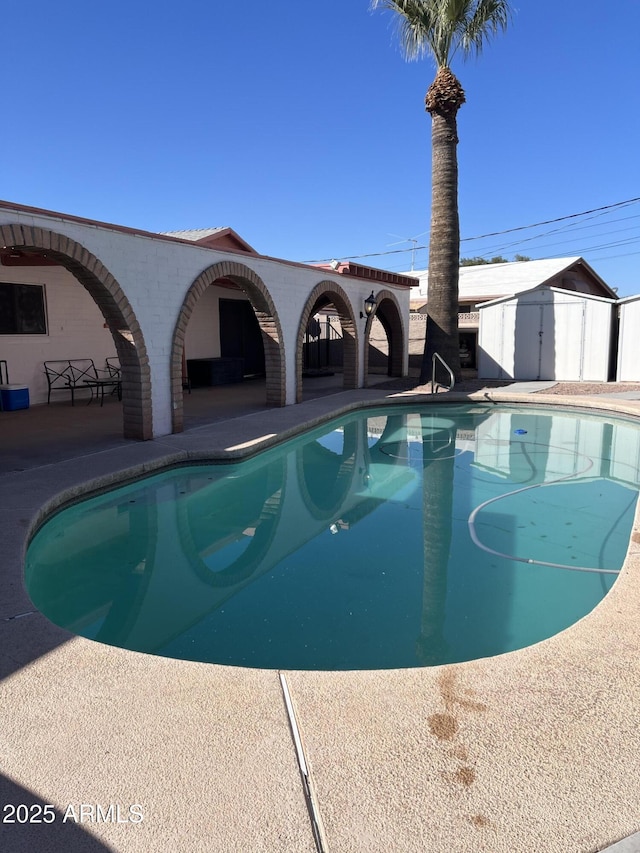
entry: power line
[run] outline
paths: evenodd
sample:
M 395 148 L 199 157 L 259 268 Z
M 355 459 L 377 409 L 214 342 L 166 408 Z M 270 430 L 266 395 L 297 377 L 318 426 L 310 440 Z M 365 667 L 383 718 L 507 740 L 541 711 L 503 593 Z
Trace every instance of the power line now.
M 564 221 L 586 215 L 616 208 L 636 203 L 640 201 L 640 197 L 633 199 L 577 213 L 540 222 L 526 226 L 521 226 L 501 231 L 488 233 L 480 236 L 461 239 L 461 242 L 466 242 L 519 231 L 554 223 Z
M 640 196 L 631 199 L 577 213 L 542 221 L 529 225 L 516 227 L 488 233 L 472 237 L 462 238 L 461 242 L 469 242 L 495 236 L 500 236 L 546 225 L 565 221 L 630 205 L 640 202 Z M 346 255 L 345 258 L 356 260 L 371 257 L 378 257 L 427 249 L 428 246 L 414 246 L 412 248 L 392 250 L 355 255 Z M 307 261 L 305 263 L 313 264 L 330 262 L 332 258 Z
M 601 213 L 596 217 L 590 217 L 580 223 L 569 223 L 564 226 L 546 231 L 542 233 L 505 244 L 503 243 L 487 247 L 483 253 L 484 256 L 491 252 L 501 252 L 511 248 L 521 246 L 525 243 L 533 242 L 548 236 L 565 232 L 571 229 L 571 234 L 567 239 L 577 232 L 600 227 L 604 223 L 597 223 L 589 225 L 582 224 L 582 223 L 606 214 Z M 635 219 L 640 218 L 640 215 L 623 217 L 613 220 L 608 220 L 607 224 L 613 224 L 631 219 Z
M 622 258 L 640 254 L 640 250 L 636 252 L 631 252 L 618 255 L 610 256 L 604 256 L 596 258 L 590 259 L 595 262 L 595 261 L 606 260 L 610 260 Z
M 514 247 L 520 247 L 526 242 L 534 242 L 543 239 L 546 235 L 539 235 L 536 237 L 532 237 L 517 243 L 512 243 L 496 247 L 490 248 L 481 254 L 482 258 L 494 252 L 501 252 Z M 596 235 L 592 235 L 592 237 L 601 238 L 611 235 L 621 235 L 627 231 L 637 231 L 639 226 L 632 226 L 632 227 L 602 232 Z M 538 245 L 528 248 L 537 251 L 558 246 L 566 245 L 569 238 L 565 238 L 551 243 L 546 243 Z M 633 237 L 628 239 L 632 242 L 640 239 L 640 231 Z M 575 245 L 575 240 L 571 243 L 568 245 Z M 584 234 L 582 239 L 588 239 Z M 588 249 L 583 250 L 588 252 Z

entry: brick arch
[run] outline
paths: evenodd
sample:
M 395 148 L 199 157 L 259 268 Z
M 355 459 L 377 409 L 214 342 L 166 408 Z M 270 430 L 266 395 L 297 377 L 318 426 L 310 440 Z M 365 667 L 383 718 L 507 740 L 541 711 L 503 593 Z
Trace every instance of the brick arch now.
M 309 296 L 302 311 L 296 342 L 296 403 L 302 402 L 302 378 L 303 352 L 305 331 L 319 299 L 323 296 L 327 297 L 336 309 L 340 320 L 343 337 L 343 388 L 348 389 L 354 389 L 358 387 L 358 354 L 356 321 L 349 298 L 343 288 L 335 282 L 326 280 L 318 283 Z
M 180 310 L 173 337 L 171 360 L 171 388 L 173 433 L 181 432 L 183 428 L 183 408 L 182 363 L 186 330 L 196 304 L 207 288 L 218 279 L 225 278 L 237 284 L 245 291 L 254 310 L 261 330 L 265 354 L 266 388 L 266 405 L 285 406 L 286 384 L 285 361 L 282 350 L 283 335 L 279 318 L 272 299 L 264 283 L 253 270 L 241 263 L 226 260 L 214 264 L 204 270 L 194 281 L 187 292 Z
M 394 293 L 388 290 L 381 290 L 376 295 L 376 312 L 367 319 L 365 330 L 364 369 L 364 383 L 366 388 L 367 384 L 369 353 L 369 336 L 372 322 L 375 316 L 380 321 L 387 335 L 389 347 L 388 366 L 388 376 L 402 377 L 405 332 L 403 326 L 401 312 Z
M 50 257 L 66 268 L 89 293 L 100 310 L 112 334 L 122 370 L 123 416 L 123 433 L 125 438 L 148 440 L 153 437 L 151 397 L 151 377 L 147 351 L 142 332 L 130 303 L 120 285 L 99 259 L 79 243 L 65 235 L 46 229 L 18 224 L 0 225 L 0 246 Z M 122 331 L 130 334 L 131 340 L 123 336 Z

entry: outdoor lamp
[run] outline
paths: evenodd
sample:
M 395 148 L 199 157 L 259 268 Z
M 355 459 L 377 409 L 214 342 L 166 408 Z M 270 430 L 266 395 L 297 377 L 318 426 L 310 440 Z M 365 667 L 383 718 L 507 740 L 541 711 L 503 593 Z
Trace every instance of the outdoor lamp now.
M 364 300 L 364 305 L 365 313 L 360 312 L 360 318 L 370 317 L 373 313 L 376 307 L 377 302 L 375 297 L 373 291 L 372 291 L 369 297 Z

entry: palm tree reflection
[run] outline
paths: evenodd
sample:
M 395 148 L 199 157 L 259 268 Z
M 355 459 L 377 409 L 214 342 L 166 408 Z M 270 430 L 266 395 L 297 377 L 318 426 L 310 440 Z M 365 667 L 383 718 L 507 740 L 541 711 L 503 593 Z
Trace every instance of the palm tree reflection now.
M 444 635 L 447 587 L 447 574 L 452 535 L 454 472 L 456 430 L 455 425 L 423 413 L 420 417 L 422 429 L 423 490 L 423 542 L 424 550 L 423 601 L 420 634 L 416 642 L 416 658 L 421 665 L 436 665 L 447 661 L 448 645 Z

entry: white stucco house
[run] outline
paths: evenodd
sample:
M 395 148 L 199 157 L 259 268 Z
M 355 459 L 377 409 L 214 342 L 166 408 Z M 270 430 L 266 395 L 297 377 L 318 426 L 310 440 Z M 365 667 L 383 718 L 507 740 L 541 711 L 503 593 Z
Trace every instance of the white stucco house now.
M 42 363 L 49 360 L 90 358 L 103 366 L 107 357 L 118 357 L 122 373 L 123 429 L 125 437 L 148 439 L 182 430 L 185 362 L 238 357 L 250 372 L 262 371 L 266 377 L 265 405 L 282 406 L 302 401 L 302 355 L 308 322 L 319 309 L 332 304 L 341 322 L 344 388 L 362 388 L 367 382 L 368 337 L 373 319 L 364 312 L 364 301 L 373 293 L 376 302 L 375 313 L 388 335 L 388 375 L 406 376 L 409 304 L 414 278 L 349 262 L 337 269 L 320 268 L 261 255 L 229 227 L 159 234 L 0 201 L 0 360 L 6 361 L 11 383 L 25 383 L 35 404 L 46 402 L 48 392 Z

